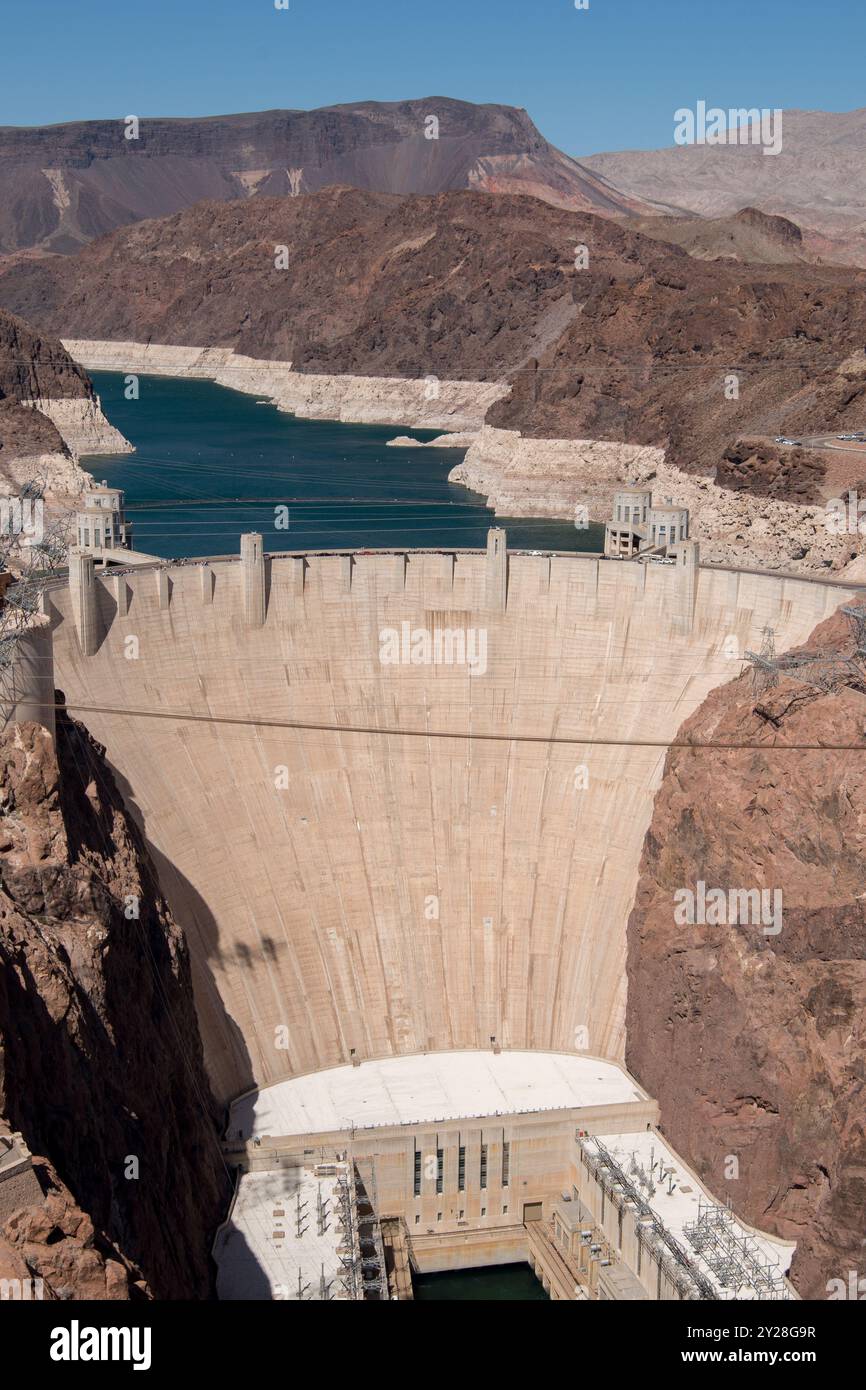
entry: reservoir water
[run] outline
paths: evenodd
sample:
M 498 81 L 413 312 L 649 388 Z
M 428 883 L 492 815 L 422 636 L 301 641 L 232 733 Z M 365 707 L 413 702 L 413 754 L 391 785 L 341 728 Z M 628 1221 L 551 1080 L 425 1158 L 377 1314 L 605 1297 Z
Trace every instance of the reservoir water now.
M 494 517 L 481 496 L 448 481 L 448 472 L 462 459 L 462 451 L 425 448 L 387 448 L 387 440 L 408 431 L 391 426 L 369 426 L 300 420 L 252 397 L 207 381 L 140 376 L 138 401 L 125 399 L 123 373 L 92 372 L 93 381 L 108 419 L 137 447 L 134 454 L 84 459 L 84 465 L 97 478 L 124 489 L 135 549 L 171 558 L 238 553 L 241 532 L 259 530 L 269 551 L 341 548 L 483 547 Z M 496 523 L 506 527 L 510 547 L 545 550 L 601 550 L 603 527 L 578 530 L 566 522 L 501 518 Z M 434 432 L 413 431 L 416 438 L 429 441 Z

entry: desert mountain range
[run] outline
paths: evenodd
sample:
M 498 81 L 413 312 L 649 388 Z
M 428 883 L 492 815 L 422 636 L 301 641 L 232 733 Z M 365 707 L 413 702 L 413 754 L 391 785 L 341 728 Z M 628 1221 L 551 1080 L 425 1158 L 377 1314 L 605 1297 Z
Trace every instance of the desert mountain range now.
M 582 165 L 612 183 L 624 196 L 651 203 L 658 214 L 696 214 L 709 219 L 725 219 L 746 206 L 782 216 L 802 227 L 805 249 L 826 259 L 866 266 L 866 107 L 848 113 L 790 110 L 783 112 L 781 153 L 767 157 L 756 144 L 674 146 L 653 151 L 631 151 L 598 154 L 581 160 Z
M 336 183 L 373 191 L 421 195 L 463 190 L 530 194 L 557 206 L 604 216 L 667 222 L 668 237 L 699 256 L 776 261 L 778 248 L 729 221 L 745 207 L 785 218 L 801 230 L 802 243 L 793 257 L 866 265 L 866 108 L 842 114 L 785 110 L 781 154 L 768 158 L 758 146 L 696 146 L 594 154 L 576 159 L 548 143 L 523 109 L 434 96 L 394 103 L 362 102 L 307 111 L 283 110 L 189 118 L 139 117 L 137 129 L 123 118 L 34 127 L 0 127 L 0 256 L 28 252 L 72 252 L 95 237 L 137 220 L 168 216 L 202 200 L 238 201 L 311 192 Z M 670 220 L 683 222 L 674 234 Z
M 299 372 L 506 380 L 512 395 L 492 411 L 488 422 L 540 437 L 601 438 L 666 447 L 671 463 L 762 494 L 816 502 L 861 478 L 829 478 L 825 458 L 779 454 L 773 435 L 863 427 L 866 331 L 859 263 L 866 265 L 865 111 L 842 114 L 785 112 L 782 152 L 772 158 L 751 145 L 683 147 L 572 159 L 547 143 L 522 109 L 434 98 L 190 119 L 141 119 L 134 141 L 122 120 L 0 130 L 0 304 L 56 337 L 231 347 L 251 357 L 290 361 Z M 739 377 L 739 399 L 726 398 L 722 384 L 732 371 Z M 289 268 L 275 269 L 275 250 L 286 246 Z M 575 250 L 584 244 L 589 267 L 575 270 Z
M 627 197 L 544 140 L 524 110 L 432 97 L 398 103 L 365 102 L 306 111 L 283 110 L 189 119 L 141 119 L 136 138 L 126 138 L 136 129 L 122 120 L 93 121 L 32 128 L 0 127 L 0 254 L 34 249 L 69 253 L 100 234 L 141 219 L 167 216 L 204 199 L 235 201 L 310 192 L 335 183 L 397 194 L 429 194 L 469 188 L 529 193 L 561 206 L 616 215 L 653 211 L 643 200 Z

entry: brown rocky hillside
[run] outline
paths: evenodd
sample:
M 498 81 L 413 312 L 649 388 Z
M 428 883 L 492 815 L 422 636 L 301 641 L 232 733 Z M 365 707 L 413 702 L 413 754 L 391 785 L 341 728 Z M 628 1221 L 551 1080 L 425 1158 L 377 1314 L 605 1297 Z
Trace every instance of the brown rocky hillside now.
M 37 332 L 16 316 L 0 310 L 0 477 L 6 460 L 18 455 L 67 454 L 68 450 L 57 429 L 43 414 L 20 404 L 26 400 L 93 397 L 92 385 L 86 373 L 74 362 L 56 337 Z
M 866 107 L 844 113 L 790 109 L 783 112 L 781 152 L 767 157 L 758 144 L 671 146 L 663 149 L 610 152 L 582 158 L 581 163 L 637 199 L 655 203 L 658 213 L 693 213 L 712 220 L 727 218 L 747 206 L 794 221 L 802 230 L 806 252 L 847 264 L 866 266 Z
M 746 1221 L 799 1242 L 791 1277 L 804 1298 L 826 1298 L 828 1281 L 863 1268 L 866 1195 L 866 860 L 862 849 L 866 814 L 866 662 L 860 657 L 852 670 L 838 666 L 836 687 L 823 692 L 783 676 L 777 688 L 755 693 L 750 673 L 715 691 L 678 734 L 688 742 L 746 742 L 746 751 L 670 751 L 643 854 L 638 891 L 629 923 L 627 1065 L 660 1102 L 663 1128 L 675 1146 L 690 1158 L 717 1197 L 728 1196 Z M 782 931 L 769 936 L 753 925 L 677 925 L 673 894 L 700 881 L 710 887 L 782 890 Z M 839 613 L 815 631 L 807 647 L 846 658 L 855 652 L 850 621 Z M 790 745 L 849 744 L 845 751 L 785 751 Z M 730 1157 L 739 1164 L 739 1177 L 730 1178 Z
M 495 406 L 489 422 L 543 437 L 588 437 L 667 446 L 670 460 L 688 471 L 715 472 L 728 449 L 744 438 L 866 425 L 866 272 L 793 263 L 773 266 L 697 261 L 678 249 L 592 215 L 568 212 L 526 197 L 462 193 L 405 198 L 341 188 L 307 196 L 242 203 L 202 203 L 169 219 L 127 227 L 88 246 L 75 257 L 48 257 L 13 266 L 0 276 L 0 303 L 56 336 L 233 347 L 253 357 L 284 359 L 309 372 L 509 379 L 513 397 Z M 588 268 L 575 269 L 575 247 L 588 248 Z M 274 256 L 281 245 L 288 249 L 288 268 L 277 269 Z M 725 392 L 730 374 L 738 376 L 738 399 Z
M 161 896 L 144 843 L 124 808 L 101 749 L 80 724 L 60 716 L 56 756 L 48 732 L 35 723 L 8 727 L 0 742 L 0 1120 L 21 1133 L 34 1155 L 45 1198 L 10 1215 L 0 1230 L 0 1269 L 46 1280 L 46 1297 L 209 1297 L 212 1283 L 208 1249 L 228 1196 L 218 1139 L 218 1116 L 205 1078 L 185 941 Z M 138 1176 L 129 1176 L 131 1159 L 138 1160 Z M 138 919 L 126 914 L 137 901 Z

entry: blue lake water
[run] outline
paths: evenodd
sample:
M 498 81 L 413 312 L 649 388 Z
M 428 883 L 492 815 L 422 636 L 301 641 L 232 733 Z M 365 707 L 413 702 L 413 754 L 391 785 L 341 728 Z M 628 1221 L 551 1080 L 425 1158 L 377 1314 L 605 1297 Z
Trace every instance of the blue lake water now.
M 300 420 L 248 395 L 206 381 L 141 376 L 139 400 L 125 400 L 123 373 L 93 372 L 92 377 L 107 416 L 137 448 L 135 454 L 85 459 L 84 464 L 94 475 L 124 489 L 136 549 L 172 558 L 237 553 L 241 532 L 261 531 L 268 551 L 342 548 L 483 547 L 494 517 L 482 497 L 448 481 L 448 473 L 462 458 L 461 450 L 386 448 L 386 442 L 406 429 Z M 507 527 L 509 547 L 545 550 L 601 550 L 603 527 L 578 530 L 566 522 L 500 518 L 495 523 Z M 435 432 L 412 431 L 415 438 L 429 440 Z M 288 507 L 288 530 L 276 526 L 285 516 Z

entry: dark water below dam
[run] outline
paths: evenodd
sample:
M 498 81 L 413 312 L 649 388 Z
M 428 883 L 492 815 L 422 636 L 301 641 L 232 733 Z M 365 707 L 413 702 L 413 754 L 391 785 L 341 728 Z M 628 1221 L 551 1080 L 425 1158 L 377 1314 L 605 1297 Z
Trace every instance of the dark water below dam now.
M 548 1295 L 528 1264 L 514 1264 L 416 1276 L 413 1282 L 416 1301 L 549 1301 Z
M 462 459 L 462 450 L 386 448 L 387 440 L 408 431 L 395 426 L 367 426 L 298 419 L 250 396 L 206 381 L 141 375 L 139 400 L 125 400 L 122 372 L 92 372 L 92 377 L 108 419 L 138 448 L 136 454 L 92 457 L 83 463 L 96 478 L 124 488 L 136 549 L 170 558 L 237 553 L 241 532 L 259 530 L 269 551 L 341 548 L 483 547 L 494 517 L 482 497 L 448 481 L 448 472 Z M 580 531 L 566 522 L 500 518 L 512 547 L 545 550 L 601 550 L 603 526 Z M 429 440 L 435 432 L 413 431 L 416 438 Z M 279 508 L 288 508 L 288 530 L 277 527 L 286 515 Z

